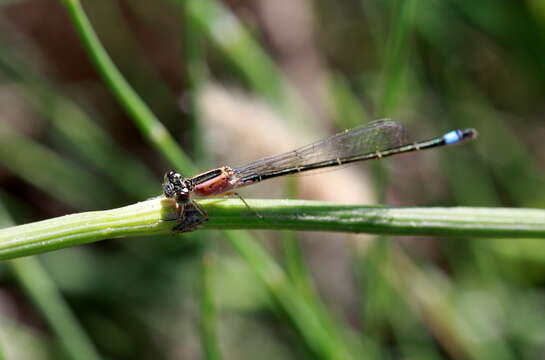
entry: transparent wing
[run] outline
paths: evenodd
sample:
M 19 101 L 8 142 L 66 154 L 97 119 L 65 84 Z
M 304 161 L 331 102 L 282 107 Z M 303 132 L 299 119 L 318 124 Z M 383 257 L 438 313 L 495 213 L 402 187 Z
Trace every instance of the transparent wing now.
M 323 161 L 339 158 L 385 150 L 403 145 L 405 140 L 405 131 L 402 125 L 395 121 L 388 119 L 381 119 L 345 131 L 292 151 L 268 157 L 239 166 L 233 167 L 233 171 L 239 178 L 258 173 L 263 173 L 280 170 L 299 167 Z

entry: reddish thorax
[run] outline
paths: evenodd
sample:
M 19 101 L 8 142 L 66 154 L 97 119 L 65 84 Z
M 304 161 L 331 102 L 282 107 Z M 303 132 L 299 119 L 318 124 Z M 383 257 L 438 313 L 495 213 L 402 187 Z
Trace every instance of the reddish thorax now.
M 221 174 L 215 177 L 196 185 L 192 192 L 196 195 L 200 197 L 218 195 L 226 192 L 234 188 L 235 184 L 233 171 L 228 167 L 223 167 Z

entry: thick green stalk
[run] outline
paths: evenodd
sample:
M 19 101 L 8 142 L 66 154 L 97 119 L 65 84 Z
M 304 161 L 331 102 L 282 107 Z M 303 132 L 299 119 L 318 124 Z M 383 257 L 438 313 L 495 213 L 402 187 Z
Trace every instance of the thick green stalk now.
M 381 234 L 508 238 L 545 238 L 545 210 L 533 209 L 455 207 L 451 208 L 431 207 L 388 207 L 345 205 L 314 201 L 276 200 L 247 200 L 250 210 L 237 199 L 207 199 L 199 201 L 211 218 L 201 228 L 206 229 L 258 229 L 347 232 Z M 8 228 L 0 230 L 0 259 L 7 259 L 50 251 L 70 246 L 113 238 L 168 233 L 176 222 L 171 220 L 176 216 L 174 200 L 159 197 L 117 209 L 80 213 Z

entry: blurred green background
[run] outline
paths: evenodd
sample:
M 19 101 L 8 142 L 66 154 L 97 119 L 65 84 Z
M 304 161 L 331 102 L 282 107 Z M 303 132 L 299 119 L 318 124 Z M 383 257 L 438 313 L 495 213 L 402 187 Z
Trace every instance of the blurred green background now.
M 472 143 L 301 178 L 259 185 L 240 193 L 248 197 L 288 197 L 387 205 L 545 207 L 545 2 L 538 0 L 346 0 L 342 1 L 244 0 L 182 0 L 85 1 L 83 5 L 99 37 L 123 75 L 201 169 L 234 164 L 298 147 L 325 135 L 386 116 L 406 124 L 412 140 L 422 140 L 458 127 L 476 127 L 481 136 Z M 256 359 L 367 359 L 500 359 L 538 359 L 545 350 L 545 246 L 540 239 L 481 239 L 409 237 L 392 238 L 313 233 L 257 232 L 252 234 L 200 231 L 189 235 L 113 240 L 0 264 L 0 359 L 108 358 L 113 359 Z M 113 208 L 161 194 L 162 173 L 172 167 L 138 129 L 97 74 L 60 2 L 49 0 L 0 0 L 0 226 L 40 220 L 75 212 Z

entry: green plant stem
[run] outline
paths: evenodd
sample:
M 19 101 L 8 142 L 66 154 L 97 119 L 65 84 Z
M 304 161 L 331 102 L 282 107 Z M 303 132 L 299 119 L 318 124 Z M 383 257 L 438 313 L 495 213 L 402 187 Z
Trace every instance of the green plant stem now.
M 417 3 L 415 0 L 394 1 L 395 12 L 395 16 L 392 20 L 393 25 L 387 43 L 384 60 L 386 66 L 384 72 L 384 88 L 379 107 L 379 116 L 388 116 L 395 109 L 400 97 L 403 86 L 405 72 L 408 67 L 406 59 L 409 54 L 408 47 L 408 41 Z M 399 59 L 405 59 L 405 61 L 399 61 Z
M 238 200 L 216 198 L 199 201 L 209 214 L 210 220 L 203 225 L 202 229 L 257 229 L 323 231 L 407 235 L 422 235 L 507 238 L 545 238 L 545 210 L 524 208 L 422 207 L 388 207 L 345 205 L 314 201 L 280 200 L 247 200 L 250 210 Z M 0 230 L 0 259 L 7 259 L 50 251 L 74 245 L 127 236 L 141 236 L 170 232 L 176 221 L 169 221 L 176 217 L 174 200 L 159 197 L 117 209 L 79 213 Z
M 219 360 L 222 358 L 218 339 L 218 326 L 217 311 L 214 300 L 214 256 L 210 254 L 204 254 L 201 259 L 200 274 L 200 317 L 201 345 L 203 354 L 202 358 L 206 360 Z
M 254 270 L 256 275 L 269 290 L 273 298 L 280 308 L 287 313 L 289 318 L 305 340 L 308 345 L 315 353 L 315 358 L 328 359 L 351 359 L 348 350 L 339 334 L 333 333 L 323 325 L 320 318 L 315 312 L 313 305 L 309 303 L 305 297 L 297 296 L 297 291 L 281 269 L 270 257 L 262 247 L 249 236 L 248 232 L 230 231 L 225 233 L 225 235 L 237 252 L 245 259 Z
M 40 312 L 56 335 L 68 358 L 75 359 L 97 360 L 101 358 L 98 353 L 93 343 L 79 323 L 68 305 L 63 298 L 56 285 L 42 265 L 37 257 L 28 257 L 21 259 L 16 259 L 6 262 L 9 268 L 17 281 L 35 305 L 36 309 Z M 10 225 L 13 224 L 11 217 L 6 209 L 0 201 L 0 226 Z M 0 348 L 0 359 L 4 358 L 1 347 Z
M 379 234 L 456 236 L 473 237 L 534 237 L 541 238 L 545 237 L 545 210 L 525 208 L 432 207 L 396 207 L 348 205 L 314 201 L 286 200 L 247 200 L 252 212 L 237 200 L 210 199 L 200 202 L 208 212 L 211 219 L 203 228 L 296 230 L 303 231 L 330 231 Z M 262 218 L 256 216 L 253 210 L 259 214 Z
M 170 163 L 181 169 L 190 170 L 194 170 L 192 163 L 185 153 L 178 146 L 173 138 L 142 100 L 127 82 L 116 67 L 100 42 L 89 21 L 83 9 L 79 0 L 62 0 L 83 44 L 96 68 L 122 105 L 128 112 L 139 128 Z
M 37 258 L 28 257 L 21 259 L 16 259 L 9 262 L 10 268 L 27 294 L 35 304 L 36 307 L 46 319 L 49 324 L 58 337 L 60 343 L 63 347 L 70 359 L 80 359 L 97 360 L 101 358 L 93 344 L 63 298 L 56 285 L 39 262 Z
M 161 220 L 175 218 L 175 206 L 174 201 L 168 201 L 164 199 L 157 198 L 124 207 L 110 210 L 79 213 L 27 224 L 6 228 L 0 230 L 0 259 L 6 259 L 30 255 L 81 244 L 107 239 L 142 234 L 164 233 L 168 232 L 173 222 Z

